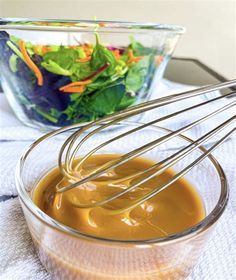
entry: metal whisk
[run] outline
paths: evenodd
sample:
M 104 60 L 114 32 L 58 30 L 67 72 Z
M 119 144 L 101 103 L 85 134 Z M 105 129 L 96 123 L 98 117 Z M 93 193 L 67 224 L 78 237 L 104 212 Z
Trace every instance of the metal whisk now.
M 227 104 L 187 125 L 169 133 L 117 158 L 112 160 L 93 170 L 90 174 L 80 178 L 76 175 L 86 160 L 100 149 L 121 138 L 167 119 L 172 119 L 176 116 L 192 110 L 227 97 L 233 97 L 236 91 L 232 90 L 232 87 L 236 86 L 236 79 L 215 85 L 206 86 L 193 90 L 160 98 L 131 107 L 88 124 L 76 131 L 67 138 L 60 150 L 58 162 L 61 172 L 72 184 L 57 189 L 57 193 L 63 193 L 76 187 L 96 179 L 106 172 L 115 168 L 145 153 L 201 123 L 218 114 L 230 108 L 235 107 L 236 103 L 236 99 L 229 99 Z M 91 137 L 101 131 L 121 121 L 139 114 L 179 101 L 183 100 L 225 88 L 231 88 L 230 92 L 192 106 L 183 109 L 140 125 L 116 136 L 92 149 L 89 153 L 82 157 L 80 161 L 75 165 L 74 160 L 82 145 Z M 89 208 L 100 207 L 134 190 L 149 180 L 161 174 L 166 170 L 198 148 L 198 147 L 230 125 L 236 120 L 236 115 L 234 115 L 190 144 L 160 162 L 157 163 L 145 170 L 131 174 L 120 179 L 116 179 L 116 183 L 132 179 L 137 179 L 131 185 L 121 191 L 110 196 L 103 200 L 85 204 L 76 202 L 73 206 L 81 208 Z M 125 211 L 130 210 L 143 203 L 164 190 L 188 172 L 203 160 L 230 136 L 236 131 L 235 125 L 231 130 L 222 137 L 206 151 L 170 179 L 164 184 L 152 190 L 132 203 L 127 207 L 113 211 L 113 213 L 121 213 Z M 89 132 L 79 142 L 78 139 L 85 131 Z M 138 181 L 137 177 L 147 174 Z

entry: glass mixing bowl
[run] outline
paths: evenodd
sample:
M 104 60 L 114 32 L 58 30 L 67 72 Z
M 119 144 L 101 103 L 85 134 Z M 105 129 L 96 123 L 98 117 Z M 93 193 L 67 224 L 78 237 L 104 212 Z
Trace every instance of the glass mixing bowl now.
M 77 129 L 80 125 L 74 125 L 50 133 L 44 136 L 31 145 L 21 158 L 18 164 L 16 172 L 16 181 L 17 189 L 26 220 L 39 257 L 43 265 L 57 279 L 102 280 L 119 280 L 123 279 L 138 280 L 177 280 L 185 279 L 189 275 L 197 261 L 207 239 L 226 206 L 228 199 L 228 188 L 224 173 L 218 162 L 210 155 L 203 161 L 191 170 L 186 176 L 187 180 L 194 186 L 201 197 L 205 207 L 205 218 L 199 223 L 190 228 L 167 237 L 151 240 L 114 240 L 101 238 L 77 231 L 62 224 L 53 219 L 40 210 L 32 201 L 32 193 L 39 180 L 51 169 L 57 166 L 58 154 L 61 146 L 67 137 Z M 130 151 L 167 134 L 170 130 L 155 126 L 150 126 L 109 144 L 101 149 L 97 153 L 117 153 L 122 154 Z M 179 136 L 144 154 L 144 157 L 159 161 L 171 155 L 178 149 L 189 144 L 192 140 L 184 136 Z M 120 133 L 137 127 L 138 123 L 121 123 L 115 125 L 117 129 L 108 129 L 89 139 L 82 149 L 82 154 L 86 154 L 89 150 Z M 206 150 L 201 146 L 185 159 L 176 164 L 173 168 L 176 173 Z
M 180 36 L 184 31 L 183 27 L 172 25 L 107 21 L 38 20 L 32 19 L 7 19 L 0 19 L 0 78 L 3 90 L 13 110 L 19 119 L 27 125 L 45 130 L 53 129 L 67 125 L 90 121 L 109 114 L 148 99 L 153 89 L 157 87 L 178 40 Z

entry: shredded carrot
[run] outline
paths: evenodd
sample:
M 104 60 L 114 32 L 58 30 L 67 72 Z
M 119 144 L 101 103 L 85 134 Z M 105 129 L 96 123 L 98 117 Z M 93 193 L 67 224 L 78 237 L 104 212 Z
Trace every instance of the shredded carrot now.
M 142 60 L 142 56 L 139 56 L 135 57 L 133 53 L 133 50 L 132 49 L 128 49 L 128 55 L 129 59 L 128 62 L 138 62 L 141 58 Z
M 19 43 L 19 47 L 22 54 L 26 63 L 31 70 L 33 71 L 37 78 L 37 82 L 39 86 L 42 86 L 43 84 L 43 78 L 42 74 L 37 66 L 31 59 L 26 50 L 25 46 L 25 42 L 22 40 L 20 40 Z
M 116 58 L 116 59 L 120 59 L 120 52 L 117 48 L 116 50 L 113 50 L 112 52 Z
M 92 52 L 92 50 L 88 47 L 83 47 L 84 51 L 87 56 L 91 56 Z
M 107 25 L 105 23 L 101 22 L 99 24 L 100 27 L 105 27 Z
M 86 43 L 84 43 L 84 46 L 90 48 L 92 47 L 92 44 Z
M 69 48 L 74 49 L 78 47 L 77 45 L 72 45 L 68 46 Z
M 87 56 L 87 57 L 82 58 L 75 61 L 82 62 L 86 62 L 90 60 L 91 58 L 91 56 Z
M 85 52 L 87 56 L 91 56 L 92 52 L 92 50 L 88 49 L 86 49 Z
M 32 48 L 34 48 L 34 52 L 37 54 L 44 54 L 53 50 L 51 49 L 53 48 L 49 47 L 40 45 L 36 45 Z
M 128 53 L 129 61 L 131 62 L 134 58 L 133 50 L 132 49 L 128 49 Z
M 33 45 L 34 52 L 39 55 L 42 55 L 48 52 L 51 52 L 52 50 L 52 48 L 48 46 L 39 45 L 35 45 L 34 47 Z
M 81 93 L 85 90 L 85 86 L 83 85 L 79 86 L 76 86 L 68 87 L 64 89 L 63 88 L 63 92 L 68 93 L 74 93 L 76 92 Z
M 45 46 L 44 46 L 42 48 L 42 53 L 44 54 L 51 51 L 53 50 L 49 47 Z
M 155 60 L 157 65 L 160 65 L 161 64 L 163 60 L 163 56 L 159 55 L 157 56 L 156 56 Z
M 65 89 L 77 86 L 84 86 L 92 82 L 92 80 L 85 80 L 81 81 L 73 82 L 64 86 L 59 88 L 60 91 L 64 91 Z

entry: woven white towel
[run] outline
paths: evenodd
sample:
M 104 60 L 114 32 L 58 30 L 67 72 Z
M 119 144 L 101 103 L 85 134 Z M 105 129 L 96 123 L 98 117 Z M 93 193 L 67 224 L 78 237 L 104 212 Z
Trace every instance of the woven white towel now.
M 42 266 L 34 250 L 33 244 L 29 233 L 25 221 L 19 202 L 18 198 L 12 199 L 0 203 L 0 242 L 1 246 L 0 255 L 0 280 L 47 280 L 51 279 L 51 278 L 46 271 Z

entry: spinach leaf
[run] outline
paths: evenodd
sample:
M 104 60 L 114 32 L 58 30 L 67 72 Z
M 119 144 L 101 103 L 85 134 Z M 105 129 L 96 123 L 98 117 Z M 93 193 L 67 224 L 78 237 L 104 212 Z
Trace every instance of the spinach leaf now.
M 74 94 L 70 94 L 70 98 L 71 102 L 78 101 L 80 98 L 81 100 L 81 93 L 72 93 Z
M 74 102 L 69 105 L 63 113 L 66 115 L 66 119 L 74 123 L 86 121 L 91 121 L 96 119 L 97 117 L 96 113 L 94 112 L 90 112 L 87 105 L 87 100 L 85 100 L 85 99 L 80 102 Z
M 71 102 L 70 103 L 67 107 L 63 112 L 67 117 L 67 120 L 71 120 L 74 123 L 78 122 L 78 120 L 81 116 L 82 114 L 86 113 L 86 110 L 83 109 L 83 106 L 81 106 L 81 101 L 83 97 L 83 95 L 75 93 L 73 94 L 71 94 L 70 97 Z
M 91 68 L 94 70 L 96 70 L 102 66 L 106 63 L 109 63 L 109 68 L 108 66 L 107 70 L 102 73 L 102 76 L 110 76 L 114 74 L 115 74 L 116 70 L 117 63 L 116 59 L 111 51 L 110 51 L 104 46 L 99 42 L 99 38 L 97 33 L 96 36 L 96 44 L 93 51 L 91 59 Z
M 115 79 L 111 79 L 104 77 L 100 77 L 96 79 L 97 80 L 87 86 L 86 94 L 87 93 L 88 93 L 92 92 L 96 90 L 100 90 L 101 89 L 109 86 L 115 83 L 123 81 L 124 83 L 124 79 L 119 79 L 119 77 L 118 77 Z
M 123 83 L 119 83 L 102 89 L 92 96 L 90 98 L 87 105 L 89 110 L 98 113 L 98 115 L 110 114 L 114 112 L 119 105 L 125 93 L 125 86 Z
M 77 106 L 73 105 L 75 104 L 71 104 L 63 111 L 63 115 L 64 113 L 67 117 L 67 120 L 73 121 L 73 120 L 77 119 L 78 113 L 79 115 Z
M 126 93 L 123 97 L 120 103 L 116 109 L 117 110 L 121 110 L 126 108 L 131 105 L 135 103 L 136 99 L 136 97 L 134 96 L 128 96 L 130 95 Z
M 85 121 L 91 121 L 96 119 L 99 117 L 112 113 L 117 110 L 118 107 L 125 94 L 124 80 L 120 79 L 111 85 L 100 89 L 88 95 L 74 94 L 70 95 L 71 99 L 71 104 L 62 112 L 67 116 L 67 120 L 72 120 L 70 121 L 77 122 L 82 120 Z
M 148 74 L 149 67 L 150 63 L 150 56 L 145 56 L 137 63 L 133 64 L 130 68 L 126 77 L 126 81 L 125 82 L 126 86 L 126 90 L 129 92 L 137 92 L 143 85 L 145 81 L 145 79 Z
M 131 47 L 135 56 L 143 56 L 147 55 L 154 54 L 158 51 L 157 50 L 153 48 L 145 47 L 139 42 L 137 41 L 132 37 L 130 37 L 131 43 L 129 46 L 130 49 Z

